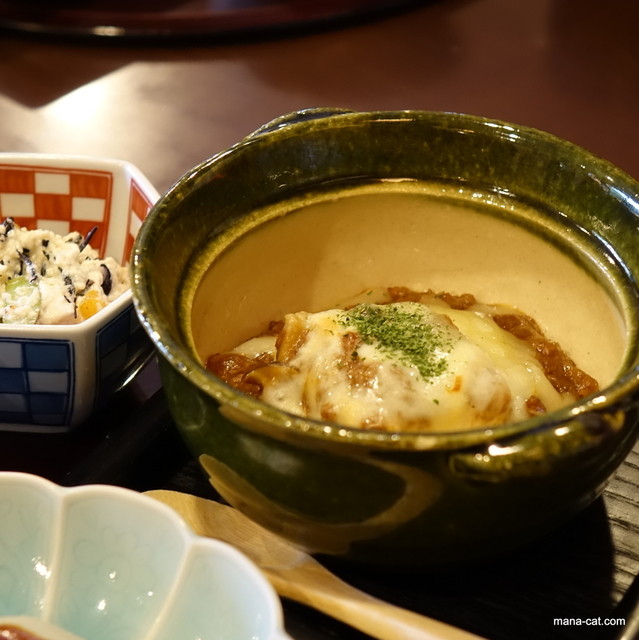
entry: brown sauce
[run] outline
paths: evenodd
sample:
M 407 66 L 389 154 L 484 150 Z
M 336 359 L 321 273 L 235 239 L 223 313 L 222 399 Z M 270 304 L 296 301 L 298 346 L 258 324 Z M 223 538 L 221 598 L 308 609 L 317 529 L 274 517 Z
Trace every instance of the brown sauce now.
M 597 381 L 579 368 L 574 362 L 561 348 L 558 344 L 546 338 L 537 324 L 533 319 L 525 315 L 505 314 L 492 316 L 498 326 L 531 345 L 534 350 L 546 376 L 559 393 L 568 393 L 577 398 L 581 398 L 596 392 L 599 387 Z

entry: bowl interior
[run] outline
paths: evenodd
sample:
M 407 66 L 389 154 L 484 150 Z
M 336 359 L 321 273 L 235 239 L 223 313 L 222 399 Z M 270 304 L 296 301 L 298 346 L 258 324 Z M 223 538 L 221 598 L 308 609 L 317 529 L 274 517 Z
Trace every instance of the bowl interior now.
M 204 268 L 203 277 L 188 280 L 196 286 L 184 289 L 182 317 L 191 319 L 184 331 L 202 361 L 215 352 L 226 350 L 267 329 L 269 321 L 281 319 L 287 312 L 324 310 L 360 298 L 367 301 L 369 290 L 400 285 L 419 291 L 429 290 L 473 294 L 482 302 L 508 304 L 535 318 L 552 338 L 560 343 L 585 370 L 592 373 L 603 386 L 611 383 L 623 365 L 628 343 L 617 282 L 624 275 L 606 262 L 600 246 L 575 227 L 571 229 L 549 215 L 501 194 L 460 189 L 441 184 L 408 181 L 373 184 L 315 194 L 256 212 L 240 230 L 234 229 L 221 236 L 193 269 Z M 588 337 L 598 336 L 596 349 Z

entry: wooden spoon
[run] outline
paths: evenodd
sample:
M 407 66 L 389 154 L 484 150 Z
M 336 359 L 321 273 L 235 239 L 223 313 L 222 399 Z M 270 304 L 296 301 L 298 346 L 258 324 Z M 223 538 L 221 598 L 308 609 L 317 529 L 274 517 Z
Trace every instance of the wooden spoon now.
M 244 553 L 258 565 L 280 596 L 288 598 L 314 608 L 380 640 L 482 640 L 480 637 L 438 621 L 386 603 L 348 585 L 307 554 L 252 521 L 234 508 L 213 501 L 174 491 L 156 490 L 145 492 L 149 496 L 172 507 L 197 534 L 215 538 L 229 543 Z

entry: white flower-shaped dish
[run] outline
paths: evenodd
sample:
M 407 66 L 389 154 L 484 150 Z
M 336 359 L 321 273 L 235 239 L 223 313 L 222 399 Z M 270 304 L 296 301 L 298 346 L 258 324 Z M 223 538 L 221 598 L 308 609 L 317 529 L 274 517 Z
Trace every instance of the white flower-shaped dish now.
M 76 325 L 20 325 L 0 324 L 0 430 L 23 430 L 47 432 L 66 431 L 83 423 L 137 372 L 152 353 L 152 346 L 142 330 L 133 309 L 132 294 L 128 291 L 87 320 Z M 77 156 L 0 153 L 0 220 L 13 217 L 17 226 L 46 229 L 64 235 L 74 230 L 86 235 L 93 226 L 98 228 L 90 243 L 102 257 L 110 256 L 124 264 L 128 262 L 134 238 L 143 220 L 159 194 L 137 168 L 124 161 Z
M 35 619 L 88 640 L 217 640 L 223 639 L 285 640 L 281 604 L 271 585 L 251 561 L 227 543 L 195 535 L 174 511 L 149 497 L 126 489 L 101 485 L 66 488 L 34 475 L 4 471 L 0 478 L 0 621 L 23 617 Z

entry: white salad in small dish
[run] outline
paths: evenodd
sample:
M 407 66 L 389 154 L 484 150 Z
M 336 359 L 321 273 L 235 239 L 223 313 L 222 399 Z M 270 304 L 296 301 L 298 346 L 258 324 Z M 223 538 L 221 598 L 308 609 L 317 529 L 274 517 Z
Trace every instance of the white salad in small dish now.
M 74 324 L 87 319 L 128 290 L 130 285 L 128 270 L 111 257 L 100 258 L 98 252 L 89 244 L 96 227 L 84 236 L 76 231 L 63 236 L 46 229 L 30 229 L 16 225 L 12 218 L 6 218 L 0 225 L 0 317 L 4 324 Z

